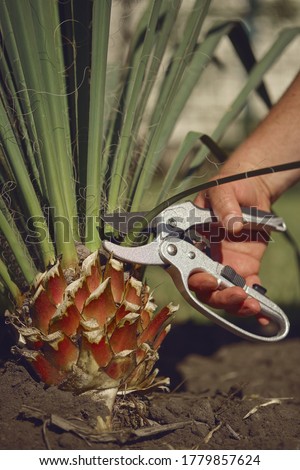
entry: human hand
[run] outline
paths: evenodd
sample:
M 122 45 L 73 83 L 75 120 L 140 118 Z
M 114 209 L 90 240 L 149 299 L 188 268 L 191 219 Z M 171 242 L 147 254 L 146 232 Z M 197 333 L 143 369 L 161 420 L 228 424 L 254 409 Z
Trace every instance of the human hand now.
M 199 193 L 195 200 L 195 204 L 201 207 L 211 207 L 221 223 L 210 231 L 210 245 L 212 258 L 224 265 L 229 265 L 245 278 L 247 285 L 261 284 L 259 276 L 260 263 L 268 243 L 267 232 L 247 231 L 243 229 L 242 215 L 240 206 L 255 207 L 265 211 L 270 211 L 270 195 L 267 187 L 261 178 L 256 178 L 249 180 L 243 180 L 212 188 L 206 193 Z M 261 324 L 267 324 L 268 320 L 259 314 L 260 310 L 260 303 L 253 298 L 249 298 L 246 292 L 240 287 L 236 286 L 219 290 L 215 279 L 210 275 L 203 273 L 194 273 L 189 280 L 189 287 L 193 289 L 200 300 L 214 308 L 223 309 L 230 313 L 242 316 L 257 315 Z M 225 169 L 218 177 L 226 176 Z

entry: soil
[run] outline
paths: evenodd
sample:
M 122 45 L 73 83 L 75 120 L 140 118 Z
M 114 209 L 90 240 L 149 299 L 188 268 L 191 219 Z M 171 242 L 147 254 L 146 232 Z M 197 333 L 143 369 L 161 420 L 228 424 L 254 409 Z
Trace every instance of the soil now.
M 279 343 L 269 344 L 248 343 L 237 339 L 218 327 L 189 324 L 173 327 L 161 350 L 159 367 L 162 373 L 171 377 L 170 392 L 152 392 L 145 395 L 136 395 L 118 398 L 113 419 L 115 434 L 103 435 L 104 443 L 66 428 L 66 422 L 79 426 L 95 426 L 95 416 L 101 414 L 101 407 L 83 396 L 76 396 L 53 387 L 47 388 L 33 378 L 24 366 L 2 351 L 3 358 L 0 370 L 0 421 L 1 425 L 0 448 L 7 449 L 216 449 L 300 449 L 300 375 L 299 371 L 300 345 L 298 327 L 293 329 L 289 338 Z M 155 435 L 142 434 L 150 429 Z

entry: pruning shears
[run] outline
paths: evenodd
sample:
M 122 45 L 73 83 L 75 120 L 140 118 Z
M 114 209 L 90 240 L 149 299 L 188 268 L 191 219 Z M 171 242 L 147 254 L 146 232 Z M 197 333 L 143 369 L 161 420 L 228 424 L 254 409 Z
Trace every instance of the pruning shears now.
M 212 321 L 239 336 L 248 340 L 264 342 L 273 342 L 283 339 L 289 332 L 289 322 L 284 312 L 265 295 L 266 290 L 261 286 L 256 284 L 252 286 L 247 285 L 245 279 L 230 266 L 214 261 L 210 256 L 209 240 L 199 234 L 201 227 L 210 227 L 218 222 L 211 209 L 197 207 L 192 202 L 188 201 L 178 204 L 169 206 L 147 224 L 147 233 L 154 233 L 154 240 L 141 246 L 127 246 L 121 245 L 116 241 L 104 240 L 103 245 L 104 249 L 118 259 L 125 262 L 143 265 L 156 265 L 166 269 L 171 276 L 177 288 L 188 303 Z M 188 280 L 191 274 L 205 271 L 216 278 L 219 289 L 234 286 L 241 286 L 249 296 L 257 300 L 261 307 L 261 314 L 277 324 L 277 332 L 272 336 L 262 336 L 237 326 L 197 299 L 188 286 Z M 263 230 L 268 232 L 272 230 L 282 232 L 287 229 L 283 219 L 271 213 L 258 210 L 254 208 L 241 208 L 245 226 L 250 232 Z M 133 232 L 136 225 L 141 226 L 146 213 L 114 213 L 101 216 L 102 220 L 124 235 Z

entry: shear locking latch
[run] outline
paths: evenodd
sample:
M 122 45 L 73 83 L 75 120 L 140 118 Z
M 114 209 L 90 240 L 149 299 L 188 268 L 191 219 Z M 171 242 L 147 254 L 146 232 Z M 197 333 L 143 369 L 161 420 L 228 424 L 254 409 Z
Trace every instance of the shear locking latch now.
M 242 288 L 246 285 L 246 283 L 245 279 L 234 270 L 231 266 L 227 265 L 225 265 L 221 272 L 221 276 L 228 280 L 233 284 Z

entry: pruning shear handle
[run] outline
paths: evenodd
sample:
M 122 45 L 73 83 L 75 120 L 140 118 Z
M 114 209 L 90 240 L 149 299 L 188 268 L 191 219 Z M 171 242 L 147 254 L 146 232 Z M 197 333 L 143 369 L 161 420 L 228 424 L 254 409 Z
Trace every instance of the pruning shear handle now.
M 175 239 L 165 239 L 160 246 L 160 254 L 165 263 L 169 265 L 167 269 L 178 289 L 184 298 L 189 304 L 208 318 L 220 326 L 245 339 L 260 342 L 274 342 L 283 339 L 289 333 L 289 321 L 284 312 L 277 305 L 264 295 L 264 289 L 260 286 L 255 285 L 252 287 L 246 285 L 245 279 L 234 271 L 230 266 L 225 266 L 212 260 L 201 251 L 193 248 L 187 241 Z M 232 323 L 221 316 L 197 299 L 188 287 L 188 280 L 190 276 L 197 272 L 205 272 L 211 274 L 217 279 L 219 288 L 221 289 L 226 287 L 239 286 L 243 288 L 249 296 L 255 299 L 260 303 L 261 309 L 261 314 L 270 320 L 276 323 L 278 329 L 274 336 L 262 336 L 248 331 Z

